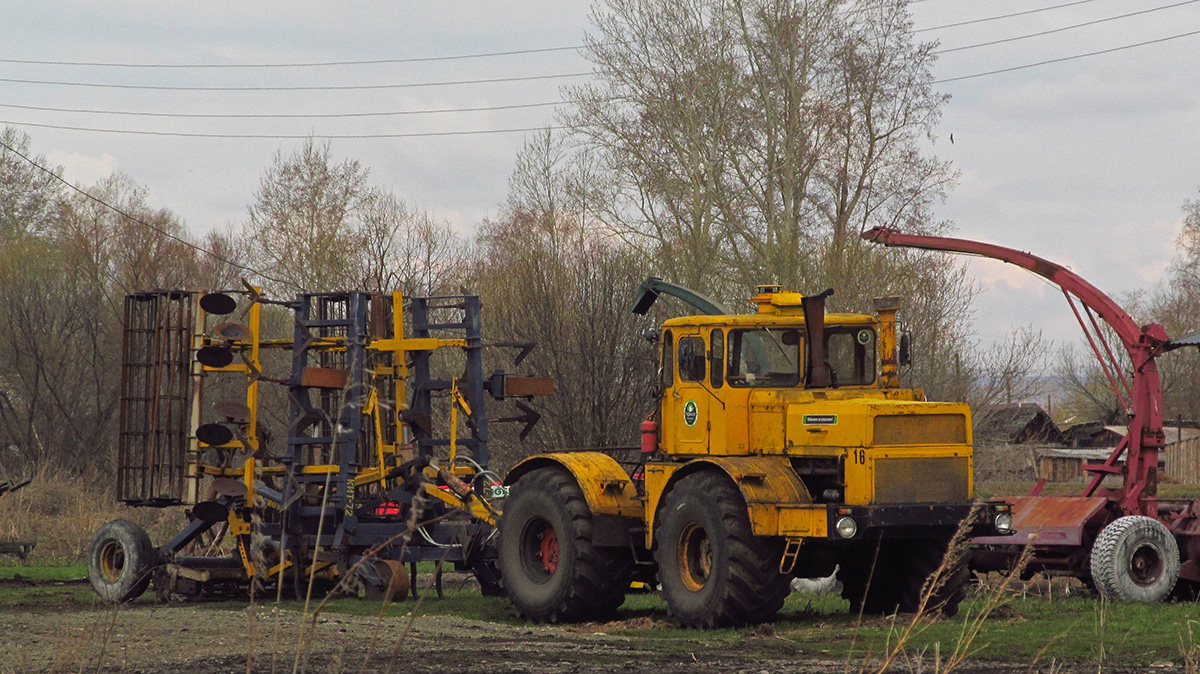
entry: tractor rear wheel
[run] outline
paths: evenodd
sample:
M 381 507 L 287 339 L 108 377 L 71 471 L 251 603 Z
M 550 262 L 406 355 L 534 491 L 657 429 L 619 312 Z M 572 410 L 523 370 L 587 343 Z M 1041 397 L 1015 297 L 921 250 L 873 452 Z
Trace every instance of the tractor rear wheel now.
M 790 590 L 790 578 L 778 572 L 782 550 L 779 542 L 753 535 L 745 501 L 736 486 L 723 474 L 701 473 L 686 477 L 665 496 L 655 535 L 657 545 L 655 553 L 663 595 L 674 618 L 684 627 L 709 628 L 761 623 L 771 619 L 782 606 Z
M 1093 580 L 1102 597 L 1107 600 L 1152 603 L 1162 601 L 1170 594 L 1178 579 L 1180 564 L 1178 545 L 1170 531 L 1158 519 L 1142 516 L 1126 516 L 1117 519 L 1102 529 L 1093 546 L 1090 566 Z
M 625 592 L 629 588 L 632 558 L 625 549 L 597 547 L 593 542 L 593 517 L 581 489 L 569 473 L 559 468 L 540 468 L 519 478 L 506 500 L 499 526 L 498 566 L 507 596 L 520 615 L 536 622 L 558 623 L 609 619 L 624 601 Z
M 107 522 L 96 533 L 89 547 L 87 559 L 89 580 L 93 588 L 103 601 L 113 603 L 123 603 L 141 596 L 149 586 L 153 572 L 158 563 L 158 554 L 145 531 L 135 523 L 121 519 Z

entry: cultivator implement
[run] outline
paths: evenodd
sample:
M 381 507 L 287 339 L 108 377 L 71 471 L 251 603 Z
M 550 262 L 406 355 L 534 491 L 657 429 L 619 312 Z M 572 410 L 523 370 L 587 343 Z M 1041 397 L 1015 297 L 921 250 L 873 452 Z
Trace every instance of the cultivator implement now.
M 153 292 L 130 295 L 126 301 L 117 497 L 131 506 L 186 506 L 190 522 L 167 542 L 155 547 L 140 528 L 122 519 L 100 529 L 89 551 L 89 577 L 102 598 L 124 602 L 145 592 L 152 578 L 159 595 L 189 595 L 278 584 L 304 591 L 311 585 L 382 597 L 408 588 L 403 564 L 432 559 L 472 570 L 486 592 L 498 589 L 492 540 L 504 490 L 497 475 L 488 471 L 488 406 L 516 395 L 526 398 L 552 393 L 551 380 L 484 371 L 479 297 L 469 295 L 404 299 L 401 295 L 357 292 L 307 293 L 285 302 L 267 299 L 250 287 L 235 293 Z M 286 409 L 285 436 L 275 441 L 263 418 Z M 265 325 L 282 323 L 285 338 L 265 337 Z M 273 406 L 263 401 L 270 396 L 287 402 Z

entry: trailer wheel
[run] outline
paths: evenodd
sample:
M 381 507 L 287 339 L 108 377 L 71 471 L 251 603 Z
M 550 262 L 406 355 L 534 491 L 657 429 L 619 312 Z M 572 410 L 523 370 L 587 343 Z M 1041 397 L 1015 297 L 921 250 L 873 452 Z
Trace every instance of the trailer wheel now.
M 610 618 L 622 603 L 630 582 L 631 558 L 625 550 L 595 547 L 592 542 L 593 518 L 581 489 L 570 474 L 557 468 L 542 468 L 524 475 L 514 484 L 499 522 L 498 563 L 506 594 L 520 615 L 536 622 L 560 623 Z
M 778 543 L 752 533 L 745 502 L 740 492 L 723 474 L 702 473 L 684 478 L 665 498 L 655 536 L 657 545 L 655 553 L 663 595 L 674 618 L 684 627 L 709 628 L 760 623 L 771 619 L 782 606 L 790 588 L 790 578 L 778 572 L 782 549 Z
M 135 523 L 120 519 L 107 522 L 95 534 L 88 551 L 88 578 L 93 588 L 103 601 L 114 603 L 123 603 L 141 596 L 149 586 L 153 572 L 158 562 L 158 555 L 145 531 Z
M 1117 519 L 1102 529 L 1093 546 L 1090 565 L 1093 580 L 1102 597 L 1107 600 L 1152 603 L 1162 601 L 1170 594 L 1178 579 L 1180 560 L 1177 542 L 1165 525 L 1153 518 L 1141 516 L 1126 516 Z

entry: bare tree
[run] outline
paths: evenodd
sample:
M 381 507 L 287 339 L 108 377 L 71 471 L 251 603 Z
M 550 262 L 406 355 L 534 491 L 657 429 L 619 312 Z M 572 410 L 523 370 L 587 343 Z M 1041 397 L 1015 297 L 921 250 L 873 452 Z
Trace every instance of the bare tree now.
M 567 90 L 572 106 L 562 115 L 581 143 L 595 154 L 606 177 L 596 216 L 611 231 L 654 262 L 662 276 L 725 299 L 741 300 L 756 283 L 775 282 L 806 293 L 834 286 L 831 309 L 866 311 L 872 296 L 895 293 L 907 299 L 906 321 L 923 337 L 911 378 L 931 390 L 956 391 L 945 375 L 945 361 L 964 358 L 970 345 L 970 301 L 975 291 L 960 265 L 941 255 L 876 248 L 857 237 L 861 231 L 880 224 L 920 233 L 943 233 L 949 224 L 934 220 L 931 210 L 956 178 L 948 163 L 923 153 L 919 141 L 932 133 L 945 98 L 932 88 L 933 44 L 915 44 L 905 2 L 898 0 L 700 0 L 683 4 L 666 0 L 610 0 L 592 14 L 597 33 L 588 39 L 588 55 L 597 73 L 596 82 Z
M 271 167 L 265 171 L 244 231 L 253 264 L 272 278 L 265 281 L 269 287 L 278 278 L 287 288 L 273 288 L 276 292 L 345 290 L 350 289 L 429 293 L 444 286 L 459 270 L 464 249 L 450 225 L 414 209 L 393 194 L 368 184 L 369 171 L 354 160 L 334 161 L 329 143 L 321 144 L 310 138 L 290 157 L 277 152 Z
M 545 417 L 526 449 L 560 447 L 610 447 L 634 444 L 639 421 L 654 409 L 654 401 L 645 393 L 654 373 L 655 349 L 639 338 L 640 321 L 628 312 L 633 290 L 647 272 L 643 258 L 619 240 L 603 234 L 594 224 L 596 204 L 591 201 L 589 157 L 569 152 L 560 139 L 548 131 L 536 134 L 525 144 L 510 182 L 510 200 L 500 217 L 481 226 L 470 282 L 484 298 L 488 331 L 499 339 L 537 342 L 538 347 L 522 366 L 556 379 L 556 395 L 537 403 Z M 510 464 L 521 456 L 511 452 L 494 457 L 502 464 Z
M 368 170 L 352 159 L 334 163 L 328 142 L 321 144 L 309 137 L 298 151 L 288 157 L 277 151 L 271 167 L 264 172 L 245 229 L 250 258 L 259 269 L 290 285 L 289 292 L 298 288 L 315 291 L 351 288 L 356 285 L 354 252 L 361 248 L 356 219 L 367 193 Z
M 361 216 L 360 285 L 366 289 L 379 290 L 400 289 L 406 294 L 430 295 L 445 291 L 463 272 L 465 245 L 447 222 L 436 220 L 426 212 L 414 210 L 393 194 L 379 189 L 372 189 L 364 201 Z
M 979 352 L 974 362 L 973 386 L 966 399 L 974 409 L 997 404 L 1008 404 L 1031 401 L 1044 395 L 1048 388 L 1047 377 L 1051 344 L 1039 330 L 1035 330 L 1029 325 L 1015 330 L 1008 335 L 1006 340 Z
M 62 172 L 60 168 L 50 168 L 51 174 L 37 168 L 16 153 L 29 157 L 39 165 L 47 166 L 45 157 L 33 156 L 30 149 L 30 136 L 12 127 L 4 127 L 0 134 L 0 140 L 3 144 L 0 148 L 0 243 L 7 243 L 23 235 L 39 233 L 47 229 L 56 216 L 58 202 L 62 193 L 61 182 L 54 177 Z

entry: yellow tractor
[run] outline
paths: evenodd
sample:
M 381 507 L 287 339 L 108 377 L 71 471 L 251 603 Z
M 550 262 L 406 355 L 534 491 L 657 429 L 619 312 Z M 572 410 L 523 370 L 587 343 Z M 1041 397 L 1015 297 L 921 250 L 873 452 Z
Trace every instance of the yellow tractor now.
M 653 338 L 662 347 L 657 412 L 643 424 L 642 461 L 630 471 L 602 452 L 557 452 L 533 456 L 514 467 L 504 481 L 510 488 L 499 524 L 498 562 L 507 595 L 520 614 L 539 623 L 606 619 L 621 605 L 632 578 L 658 583 L 674 619 L 687 628 L 733 626 L 769 621 L 783 605 L 793 577 L 838 576 L 854 611 L 885 613 L 936 609 L 953 616 L 964 594 L 968 576 L 965 554 L 945 554 L 956 533 L 999 535 L 1011 533 L 1011 513 L 1005 503 L 973 504 L 971 425 L 967 404 L 927 402 L 922 390 L 899 388 L 898 365 L 906 359 L 907 339 L 897 346 L 897 298 L 875 300 L 875 315 L 825 313 L 826 293 L 807 296 L 764 285 L 750 301 L 758 311 L 738 315 L 692 291 L 652 278 L 641 287 L 633 311 L 644 314 L 660 294 L 670 294 L 692 304 L 700 314 L 667 320 Z

